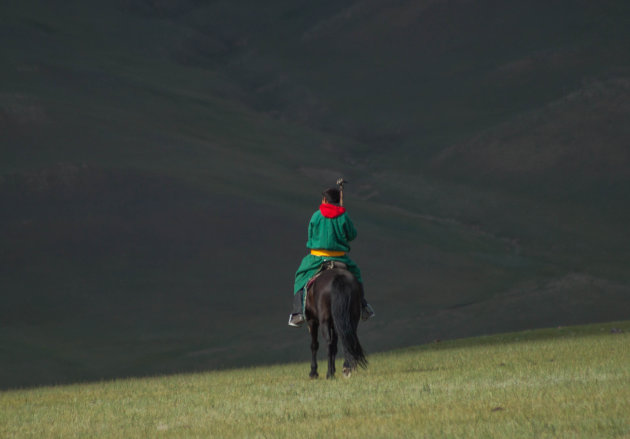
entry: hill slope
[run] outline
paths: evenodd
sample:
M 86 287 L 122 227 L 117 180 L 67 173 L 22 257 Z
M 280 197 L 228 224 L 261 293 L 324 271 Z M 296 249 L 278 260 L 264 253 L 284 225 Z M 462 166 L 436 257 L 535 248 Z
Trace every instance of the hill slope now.
M 304 335 L 285 329 L 293 273 L 304 253 L 306 221 L 318 202 L 318 193 L 342 174 L 350 181 L 346 199 L 360 234 L 351 254 L 361 267 L 378 319 L 364 326 L 370 352 L 436 339 L 542 326 L 627 318 L 629 284 L 626 223 L 628 219 L 627 122 L 629 11 L 625 2 L 531 2 L 524 6 L 480 2 L 280 1 L 270 5 L 253 2 L 135 0 L 104 2 L 7 2 L 0 7 L 0 27 L 3 38 L 0 77 L 0 306 L 0 388 L 300 359 Z
M 625 437 L 630 433 L 629 380 L 628 322 L 580 327 L 568 327 L 453 341 L 410 348 L 371 356 L 369 369 L 355 373 L 350 379 L 308 380 L 309 366 L 305 363 L 207 373 L 123 380 L 79 385 L 1 392 L 0 397 L 0 433 L 9 437 L 72 437 L 88 435 L 103 437 L 235 437 L 263 436 L 280 437 L 319 437 L 331 431 L 342 437 L 449 437 L 520 438 L 543 437 L 610 438 Z

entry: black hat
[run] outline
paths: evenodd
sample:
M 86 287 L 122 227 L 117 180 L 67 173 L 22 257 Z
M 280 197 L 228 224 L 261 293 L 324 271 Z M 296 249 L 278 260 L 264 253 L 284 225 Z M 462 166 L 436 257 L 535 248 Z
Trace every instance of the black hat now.
M 339 189 L 335 188 L 329 188 L 322 192 L 322 194 L 326 201 L 327 202 L 331 204 L 339 204 L 340 200 L 340 193 Z

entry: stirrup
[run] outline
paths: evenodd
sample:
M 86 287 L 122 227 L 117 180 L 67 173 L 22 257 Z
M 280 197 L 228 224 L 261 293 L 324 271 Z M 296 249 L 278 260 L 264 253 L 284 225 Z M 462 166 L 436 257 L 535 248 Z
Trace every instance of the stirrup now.
M 366 304 L 362 309 L 361 317 L 363 321 L 365 321 L 375 316 L 375 313 L 373 309 L 369 303 L 366 303 Z
M 303 314 L 290 314 L 288 325 L 294 327 L 301 327 L 304 323 L 306 320 Z

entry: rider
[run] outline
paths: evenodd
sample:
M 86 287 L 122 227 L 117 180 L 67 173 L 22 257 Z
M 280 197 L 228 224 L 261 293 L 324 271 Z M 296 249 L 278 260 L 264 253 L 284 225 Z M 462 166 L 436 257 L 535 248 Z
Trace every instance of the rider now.
M 340 206 L 340 190 L 335 188 L 329 188 L 322 193 L 323 197 L 319 210 L 313 214 L 308 227 L 308 238 L 306 246 L 311 252 L 304 257 L 295 275 L 293 309 L 288 324 L 297 327 L 302 325 L 306 319 L 303 313 L 303 295 L 306 284 L 317 272 L 323 263 L 330 260 L 343 262 L 361 285 L 362 305 L 362 319 L 367 320 L 375 315 L 373 309 L 364 298 L 363 285 L 359 268 L 346 254 L 350 249 L 349 242 L 356 238 L 357 232 L 344 207 Z

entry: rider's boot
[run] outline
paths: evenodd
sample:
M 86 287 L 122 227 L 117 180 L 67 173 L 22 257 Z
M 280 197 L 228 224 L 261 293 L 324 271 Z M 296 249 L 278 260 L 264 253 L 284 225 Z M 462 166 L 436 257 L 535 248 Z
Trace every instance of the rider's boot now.
M 362 282 L 361 285 L 361 297 L 362 309 L 361 318 L 365 321 L 375 316 L 375 312 L 371 306 L 366 300 L 364 296 L 364 288 Z
M 362 313 L 361 317 L 364 321 L 369 319 L 375 316 L 375 313 L 373 309 L 369 303 L 364 299 L 362 301 Z
M 295 327 L 299 327 L 303 325 L 306 320 L 303 311 L 303 289 L 301 289 L 294 294 L 292 309 L 288 323 L 289 326 Z

